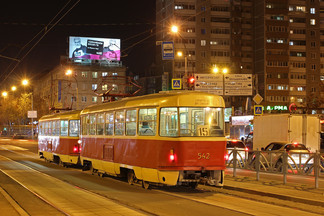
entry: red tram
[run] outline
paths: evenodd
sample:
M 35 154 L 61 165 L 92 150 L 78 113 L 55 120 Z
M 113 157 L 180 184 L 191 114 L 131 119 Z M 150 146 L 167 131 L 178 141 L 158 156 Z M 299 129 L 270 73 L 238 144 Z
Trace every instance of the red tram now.
M 69 112 L 61 113 L 43 116 L 39 121 L 38 151 L 38 154 L 47 161 L 53 161 L 62 165 L 75 164 L 75 165 L 80 163 L 79 157 L 80 153 L 79 135 L 80 133 L 80 111 L 73 111 Z
M 80 160 L 85 169 L 89 169 L 100 174 L 107 174 L 117 176 L 127 176 L 130 185 L 136 180 L 142 181 L 143 187 L 148 188 L 150 184 L 167 185 L 185 185 L 196 187 L 199 181 L 203 180 L 212 185 L 222 186 L 224 181 L 226 146 L 226 140 L 224 134 L 224 99 L 220 96 L 201 92 L 189 91 L 174 91 L 129 98 L 118 101 L 88 107 L 81 111 L 81 149 Z M 44 143 L 41 148 L 46 148 Z

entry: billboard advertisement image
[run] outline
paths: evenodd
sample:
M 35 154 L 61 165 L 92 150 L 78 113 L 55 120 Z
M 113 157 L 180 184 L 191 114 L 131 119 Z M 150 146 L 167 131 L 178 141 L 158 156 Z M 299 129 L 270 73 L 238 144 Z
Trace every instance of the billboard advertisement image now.
M 86 37 L 70 36 L 69 39 L 69 58 L 76 59 L 80 59 L 103 60 L 115 60 L 119 61 L 120 59 L 120 39 L 102 38 Z

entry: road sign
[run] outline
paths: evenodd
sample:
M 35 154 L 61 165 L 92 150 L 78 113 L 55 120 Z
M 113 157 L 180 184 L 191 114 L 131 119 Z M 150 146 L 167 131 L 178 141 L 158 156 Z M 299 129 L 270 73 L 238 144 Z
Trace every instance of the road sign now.
M 161 49 L 162 47 L 162 59 L 165 60 L 173 60 L 174 58 L 174 46 L 173 42 L 171 42 L 163 41 L 162 44 Z
M 172 79 L 172 89 L 181 89 L 182 85 L 182 84 L 181 81 L 182 83 L 181 79 Z
M 228 75 L 224 75 L 224 84 L 225 88 L 224 95 L 231 95 L 235 96 L 242 95 L 252 95 L 252 74 L 226 74 Z
M 27 117 L 30 118 L 37 118 L 37 111 L 28 111 L 27 113 Z
M 261 105 L 255 105 L 254 108 L 254 115 L 263 115 L 263 106 Z
M 260 104 L 261 103 L 263 99 L 261 95 L 257 94 L 253 97 L 253 101 L 258 104 Z
M 195 74 L 195 90 L 200 91 L 211 93 L 219 95 L 223 95 L 223 77 L 222 75 L 214 74 Z

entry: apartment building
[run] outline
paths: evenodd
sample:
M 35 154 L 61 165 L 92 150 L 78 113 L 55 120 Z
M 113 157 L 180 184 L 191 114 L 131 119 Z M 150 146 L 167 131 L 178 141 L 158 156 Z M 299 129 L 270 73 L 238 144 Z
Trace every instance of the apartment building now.
M 212 73 L 213 66 L 229 68 L 229 73 L 236 74 L 253 74 L 254 82 L 252 98 L 258 92 L 263 98 L 262 105 L 266 106 L 268 112 L 273 112 L 278 108 L 280 112 L 286 112 L 289 106 L 294 103 L 299 107 L 308 107 L 318 113 L 323 103 L 324 61 L 324 19 L 324 1 L 319 0 L 192 0 L 156 0 L 156 23 L 157 41 L 174 41 L 175 52 L 181 50 L 185 55 L 181 57 L 176 56 L 174 61 L 162 61 L 162 73 L 168 72 L 171 77 L 184 77 L 186 70 L 188 74 L 203 73 Z M 244 107 L 248 97 L 231 96 L 225 98 L 227 106 Z M 170 32 L 171 25 L 179 25 L 180 33 L 175 35 Z
M 115 95 L 118 99 L 118 95 L 126 94 L 129 90 L 126 77 L 126 67 L 121 65 L 123 64 L 119 61 L 112 64 L 103 64 L 106 62 L 96 62 L 82 63 L 74 62 L 66 58 L 62 58 L 61 64 L 46 74 L 38 80 L 38 84 L 35 88 L 34 92 L 44 99 L 49 108 L 62 109 L 76 109 L 80 110 L 90 105 L 102 103 L 105 100 L 109 100 L 113 98 L 102 97 L 102 94 L 111 89 L 110 93 Z M 67 70 L 71 70 L 71 75 L 66 75 Z

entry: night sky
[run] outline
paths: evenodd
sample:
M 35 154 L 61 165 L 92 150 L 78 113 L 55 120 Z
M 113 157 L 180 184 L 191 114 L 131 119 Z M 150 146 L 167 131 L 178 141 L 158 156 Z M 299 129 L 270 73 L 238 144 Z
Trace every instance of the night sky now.
M 6 1 L 6 3 L 1 3 L 0 12 L 0 27 L 1 31 L 0 42 L 0 89 L 6 84 L 19 81 L 24 76 L 31 78 L 36 78 L 41 74 L 52 69 L 60 63 L 60 56 L 64 55 L 68 55 L 68 37 L 73 36 L 111 38 L 120 38 L 121 42 L 122 56 L 121 60 L 126 67 L 134 74 L 139 74 L 154 61 L 155 39 L 155 0 L 118 0 L 114 1 L 92 0 L 50 0 L 46 1 Z M 20 59 L 25 58 L 19 64 L 13 72 L 12 70 L 18 62 L 9 58 Z M 45 34 L 45 26 L 49 24 L 51 20 L 53 20 L 47 29 L 50 30 Z M 57 24 L 53 26 L 60 18 L 61 19 Z M 43 37 L 38 43 L 36 42 Z M 34 46 L 31 52 L 29 51 Z

